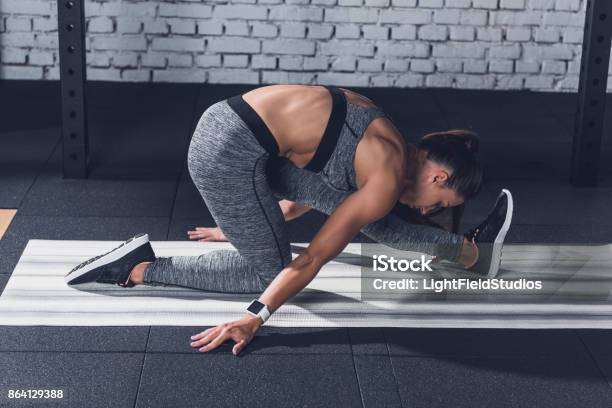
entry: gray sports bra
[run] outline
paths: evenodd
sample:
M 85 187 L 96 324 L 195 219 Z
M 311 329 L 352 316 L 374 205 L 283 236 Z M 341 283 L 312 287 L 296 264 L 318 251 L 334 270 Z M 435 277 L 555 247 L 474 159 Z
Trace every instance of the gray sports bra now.
M 336 190 L 345 191 L 356 191 L 357 187 L 354 160 L 357 145 L 370 123 L 378 117 L 388 117 L 380 107 L 364 107 L 348 102 L 343 92 L 334 87 L 328 87 L 334 100 L 334 104 L 329 122 L 333 127 L 334 123 L 339 130 L 335 132 L 336 140 L 335 146 L 328 151 L 328 159 L 320 168 L 313 170 L 319 174 L 328 186 Z M 329 136 L 326 131 L 324 138 Z M 315 155 L 319 154 L 320 147 Z M 325 146 L 322 139 L 321 145 Z

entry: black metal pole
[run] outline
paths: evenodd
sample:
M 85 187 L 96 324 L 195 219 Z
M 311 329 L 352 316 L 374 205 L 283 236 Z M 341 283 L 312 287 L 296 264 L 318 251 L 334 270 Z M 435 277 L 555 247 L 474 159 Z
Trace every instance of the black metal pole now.
M 85 86 L 86 82 L 85 28 L 84 7 L 85 0 L 58 0 L 58 25 L 62 114 L 63 168 L 63 177 L 68 178 L 87 178 L 88 156 L 87 109 Z
M 610 54 L 612 27 L 612 2 L 608 0 L 587 0 L 578 95 L 578 104 L 575 117 L 574 132 L 572 151 L 571 178 L 572 184 L 576 186 L 592 186 L 597 184 L 599 171 L 606 96 L 607 82 Z

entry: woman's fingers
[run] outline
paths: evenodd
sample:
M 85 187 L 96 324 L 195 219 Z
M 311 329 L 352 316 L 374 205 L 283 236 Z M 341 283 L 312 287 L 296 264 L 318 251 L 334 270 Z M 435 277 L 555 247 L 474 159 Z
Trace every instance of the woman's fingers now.
M 191 340 L 196 341 L 201 339 L 216 329 L 218 329 L 218 326 L 215 326 L 201 332 L 192 336 L 191 335 Z
M 228 330 L 227 329 L 230 325 L 226 323 L 218 326 L 212 327 L 202 332 L 191 337 L 193 341 L 191 344 L 192 347 L 195 347 L 203 345 L 209 342 L 221 333 Z
M 194 230 L 188 231 L 188 235 L 190 239 L 194 240 L 203 241 L 216 241 L 221 238 L 221 234 L 218 228 L 197 227 L 195 231 Z
M 194 239 L 201 239 L 205 238 L 210 237 L 212 236 L 212 232 L 206 231 L 195 231 L 193 232 L 188 232 L 188 234 L 189 238 Z
M 188 231 L 188 235 L 191 236 L 201 237 L 209 235 L 211 235 L 211 232 L 209 231 Z
M 232 350 L 232 352 L 234 355 L 238 355 L 242 350 L 248 344 L 246 340 L 244 339 L 236 343 Z
M 203 347 L 199 349 L 199 351 L 204 352 L 206 352 L 212 350 L 216 348 L 224 342 L 231 337 L 229 330 L 221 330 L 215 338 L 206 345 Z M 209 340 L 211 339 L 206 339 Z
M 232 353 L 237 356 L 249 343 L 253 336 L 250 330 L 239 322 L 234 322 L 230 323 L 227 323 L 214 327 L 208 329 L 191 337 L 192 342 L 190 344 L 192 348 L 199 347 L 198 351 L 205 352 L 212 350 L 216 348 L 227 340 L 231 339 L 235 341 L 235 344 L 232 349 Z
M 188 233 L 192 234 L 196 234 L 205 232 L 210 231 L 216 229 L 216 227 L 196 227 L 195 230 L 189 230 Z

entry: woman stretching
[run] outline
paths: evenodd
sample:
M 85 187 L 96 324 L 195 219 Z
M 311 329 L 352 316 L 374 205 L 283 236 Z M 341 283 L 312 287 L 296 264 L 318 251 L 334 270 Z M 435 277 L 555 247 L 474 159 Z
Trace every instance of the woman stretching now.
M 502 244 L 511 220 L 513 198 L 503 189 L 490 215 L 475 229 L 463 236 L 426 225 L 408 224 L 391 212 L 399 202 L 427 214 L 442 208 L 460 205 L 479 191 L 482 178 L 480 166 L 475 154 L 479 142 L 473 133 L 461 130 L 433 133 L 423 138 L 418 146 L 408 144 L 384 112 L 369 99 L 347 90 L 331 86 L 273 85 L 258 88 L 216 103 L 204 112 L 191 139 L 187 161 L 191 177 L 222 234 L 237 250 L 216 250 L 197 256 L 156 257 L 145 234 L 139 234 L 108 253 L 93 258 L 74 268 L 64 279 L 70 285 L 95 281 L 131 287 L 137 284 L 182 286 L 209 291 L 233 293 L 263 293 L 246 308 L 244 318 L 209 329 L 194 336 L 192 346 L 208 352 L 231 338 L 236 342 L 233 351 L 236 355 L 249 343 L 258 329 L 274 311 L 309 284 L 323 266 L 338 255 L 359 231 L 379 242 L 396 248 L 423 252 L 458 263 L 486 277 L 494 276 L 499 266 Z M 304 212 L 312 207 L 330 215 L 303 253 L 293 260 L 284 219 Z M 265 170 L 271 158 L 279 162 L 279 180 L 269 180 Z M 278 202 L 269 184 L 277 184 L 276 193 L 292 199 Z

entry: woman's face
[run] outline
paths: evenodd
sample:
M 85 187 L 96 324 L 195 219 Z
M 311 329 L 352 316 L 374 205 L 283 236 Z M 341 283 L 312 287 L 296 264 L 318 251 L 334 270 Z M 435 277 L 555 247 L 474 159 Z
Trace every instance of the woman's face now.
M 400 198 L 400 202 L 407 205 L 412 208 L 417 210 L 424 215 L 429 214 L 441 208 L 453 207 L 462 204 L 465 200 L 454 190 L 445 186 L 446 182 L 450 176 L 447 170 L 439 165 L 429 160 L 426 160 L 420 170 L 413 182 Z

